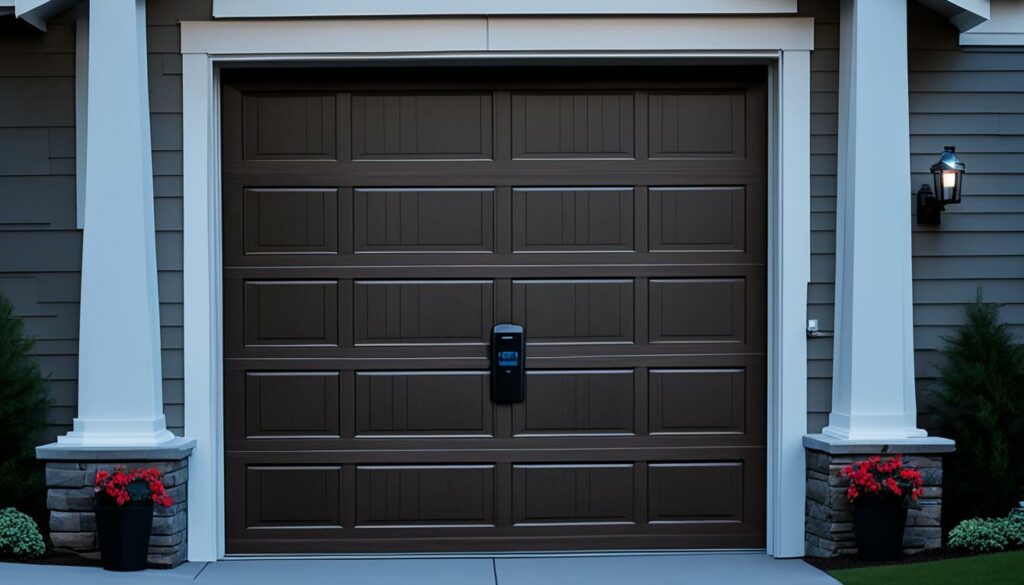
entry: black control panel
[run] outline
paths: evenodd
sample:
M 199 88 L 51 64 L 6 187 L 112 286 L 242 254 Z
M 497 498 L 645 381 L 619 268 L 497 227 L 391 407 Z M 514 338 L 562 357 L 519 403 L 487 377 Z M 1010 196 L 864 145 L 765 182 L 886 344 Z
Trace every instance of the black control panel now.
M 505 403 L 520 402 L 524 400 L 524 390 L 525 376 L 524 369 L 525 353 L 524 332 L 522 326 L 510 324 L 499 324 L 492 329 L 491 358 L 491 393 L 492 401 L 496 403 Z

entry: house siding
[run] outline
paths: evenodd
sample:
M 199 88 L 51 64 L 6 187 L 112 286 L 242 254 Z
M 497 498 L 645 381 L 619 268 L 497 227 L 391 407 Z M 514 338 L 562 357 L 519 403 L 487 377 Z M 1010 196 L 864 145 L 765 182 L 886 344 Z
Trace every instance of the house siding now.
M 169 430 L 179 435 L 183 434 L 184 418 L 183 306 L 183 191 L 182 64 L 180 49 L 180 20 L 212 20 L 212 0 L 150 0 L 147 4 L 147 43 L 149 54 L 148 65 L 153 161 L 156 239 L 161 328 L 164 412 Z
M 835 1 L 802 0 L 799 5 L 801 15 L 815 18 L 814 40 L 815 48 L 811 55 L 810 185 L 811 189 L 811 243 L 810 282 L 808 288 L 808 319 L 818 319 L 820 330 L 833 331 L 834 310 L 835 232 L 838 119 L 839 19 L 839 2 Z M 831 406 L 832 338 L 821 337 L 807 340 L 808 372 L 808 432 L 817 432 L 826 425 Z
M 76 227 L 75 145 L 75 24 L 72 16 L 64 14 L 51 22 L 45 34 L 11 17 L 0 18 L 0 291 L 11 301 L 16 315 L 22 318 L 28 334 L 36 338 L 35 352 L 43 372 L 49 377 L 53 402 L 43 440 L 49 441 L 69 429 L 77 408 L 77 352 L 81 249 L 81 233 Z
M 1006 304 L 1003 315 L 1018 333 L 1024 331 L 1024 117 L 1024 61 L 1018 51 L 959 49 L 957 30 L 935 12 L 910 1 L 910 89 L 913 184 L 928 180 L 926 169 L 944 144 L 956 144 L 969 168 L 964 204 L 948 209 L 941 228 L 913 228 L 915 345 L 922 426 L 933 427 L 935 380 L 943 338 L 963 321 L 962 305 L 980 284 L 989 300 Z M 0 254 L 0 291 L 7 295 L 37 341 L 36 354 L 50 378 L 55 402 L 44 441 L 69 430 L 77 407 L 77 353 L 81 234 L 75 227 L 74 17 L 69 13 L 55 19 L 44 34 L 7 16 L 0 21 L 0 225 L 0 250 L 18 250 L 19 254 Z M 211 0 L 150 0 L 147 4 L 150 94 L 165 413 L 172 432 L 183 433 L 183 366 L 182 101 L 179 21 L 212 19 Z M 839 28 L 837 1 L 801 0 L 800 15 L 815 18 L 815 50 L 811 56 L 811 280 L 808 291 L 808 317 L 819 319 L 822 330 L 833 329 Z M 815 433 L 825 425 L 831 404 L 832 339 L 808 339 L 808 430 Z
M 952 335 L 964 321 L 963 303 L 974 299 L 976 289 L 981 286 L 986 300 L 1003 304 L 1002 317 L 1019 337 L 1024 337 L 1024 51 L 1001 48 L 959 48 L 959 32 L 940 15 L 911 2 L 909 67 L 912 185 L 931 182 L 927 168 L 935 162 L 944 145 L 955 145 L 967 166 L 962 204 L 948 207 L 939 227 L 913 226 L 914 321 L 915 353 L 920 422 L 925 428 L 935 428 L 937 378 L 945 336 Z
M 947 207 L 940 228 L 912 225 L 914 325 L 914 340 L 920 427 L 937 431 L 937 382 L 945 337 L 953 334 L 964 321 L 963 304 L 973 299 L 977 288 L 982 286 L 986 300 L 1004 304 L 1002 316 L 1016 334 L 1024 337 L 1024 56 L 1021 51 L 1002 48 L 960 48 L 958 31 L 941 15 L 915 2 L 909 2 L 909 86 L 912 186 L 932 181 L 928 169 L 945 145 L 956 145 L 968 168 L 962 205 Z M 819 319 L 821 330 L 833 330 L 834 310 L 838 74 L 838 3 L 803 2 L 816 16 L 815 51 L 812 55 L 811 278 L 807 317 Z M 808 431 L 817 433 L 826 424 L 831 405 L 832 338 L 808 340 Z M 906 203 L 914 205 L 909 192 Z

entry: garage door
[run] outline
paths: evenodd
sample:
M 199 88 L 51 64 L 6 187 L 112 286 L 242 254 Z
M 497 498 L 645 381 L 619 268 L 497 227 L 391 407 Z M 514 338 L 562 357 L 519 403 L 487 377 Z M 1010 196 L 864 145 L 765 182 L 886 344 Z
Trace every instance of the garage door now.
M 766 313 L 766 83 L 761 69 L 350 69 L 345 71 L 227 72 L 223 94 L 224 303 L 226 544 L 228 553 L 763 547 L 765 539 Z M 520 324 L 527 339 L 525 402 L 492 404 L 488 372 L 489 332 L 498 323 Z

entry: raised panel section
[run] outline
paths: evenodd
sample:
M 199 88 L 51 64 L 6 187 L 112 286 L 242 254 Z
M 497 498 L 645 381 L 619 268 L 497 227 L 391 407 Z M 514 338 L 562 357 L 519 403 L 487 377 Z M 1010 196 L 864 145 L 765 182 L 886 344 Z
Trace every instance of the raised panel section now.
M 746 244 L 746 195 L 744 187 L 677 187 L 673 188 L 650 188 L 649 193 L 649 246 L 651 251 L 710 251 L 739 252 L 744 251 Z
M 649 158 L 744 158 L 746 154 L 745 133 L 745 95 L 739 92 L 731 93 L 656 93 L 649 95 Z
M 411 466 L 361 466 L 356 469 L 356 527 L 403 527 L 494 526 L 494 469 L 493 465 Z
M 342 527 L 341 510 L 341 468 L 337 466 L 248 466 L 245 472 L 245 527 L 250 528 L 338 528 Z
M 682 523 L 707 523 L 742 522 L 744 518 L 743 499 L 744 466 L 742 462 L 693 462 L 689 463 L 651 463 L 648 467 L 648 510 L 649 522 L 653 524 Z
M 628 251 L 633 249 L 633 218 L 634 196 L 632 188 L 588 188 L 570 189 L 524 188 L 513 190 L 513 249 L 518 252 L 569 251 Z
M 651 370 L 649 377 L 649 429 L 651 434 L 744 433 L 746 373 L 744 369 L 681 369 L 677 370 Z
M 335 116 L 336 100 L 333 94 L 310 95 L 306 94 L 251 94 L 243 96 L 244 129 L 243 134 L 243 155 L 246 160 L 328 160 L 336 158 L 336 129 Z
M 357 437 L 461 435 L 490 436 L 493 431 L 493 407 L 489 397 L 489 378 L 487 372 L 358 372 L 356 376 L 355 394 L 356 432 Z
M 515 322 L 524 324 L 527 344 L 620 343 L 629 343 L 633 341 L 633 280 L 519 280 L 513 282 L 513 314 Z
M 512 150 L 514 158 L 632 158 L 634 154 L 634 94 L 545 94 L 516 94 L 512 96 Z
M 746 283 L 743 278 L 722 278 L 718 279 L 651 279 L 650 284 L 650 299 L 649 330 L 651 343 L 680 342 L 743 342 L 745 337 L 746 317 L 745 313 Z
M 513 524 L 517 526 L 564 524 L 633 524 L 635 520 L 634 487 L 634 466 L 630 464 L 605 464 L 601 465 L 513 465 L 513 502 L 512 506 Z
M 431 94 L 353 94 L 352 99 L 352 153 L 355 160 L 444 159 L 490 159 L 492 155 L 492 96 L 488 94 Z
M 247 438 L 274 437 L 340 437 L 340 389 L 338 372 L 247 372 L 245 378 L 245 434 Z
M 246 189 L 244 193 L 243 232 L 245 254 L 295 254 L 338 253 L 338 194 L 336 189 Z
M 494 189 L 418 189 L 356 189 L 354 195 L 354 231 L 356 252 L 494 251 Z
M 513 432 L 518 436 L 555 435 L 632 434 L 634 425 L 634 394 L 632 370 L 616 370 L 612 371 L 528 371 L 524 402 L 513 405 Z
M 246 281 L 244 285 L 244 338 L 246 346 L 338 346 L 338 281 L 282 281 Z
M 434 343 L 478 345 L 488 343 L 488 333 L 493 321 L 493 282 L 485 280 L 473 281 L 356 281 L 354 295 L 355 344 L 360 345 L 396 345 Z

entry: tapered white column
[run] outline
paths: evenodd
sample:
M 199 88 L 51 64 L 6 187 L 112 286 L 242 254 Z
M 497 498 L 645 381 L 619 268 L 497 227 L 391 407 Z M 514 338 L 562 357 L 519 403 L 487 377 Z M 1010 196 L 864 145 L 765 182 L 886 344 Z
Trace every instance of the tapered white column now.
M 907 47 L 907 8 L 905 0 L 843 0 L 841 4 L 840 80 L 835 325 L 832 411 L 824 434 L 844 439 L 895 440 L 926 436 L 925 430 L 917 429 L 913 345 L 911 247 L 911 203 Z
M 78 412 L 73 431 L 57 440 L 62 445 L 123 446 L 156 445 L 174 438 L 167 430 L 162 409 L 162 385 L 149 113 L 144 0 L 101 0 L 90 2 L 88 52 L 87 151 L 80 318 Z

